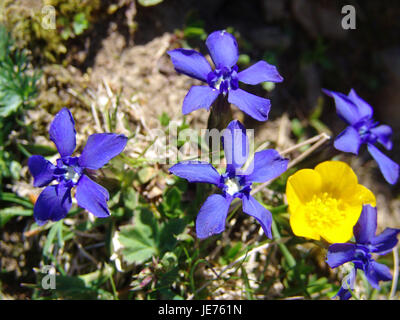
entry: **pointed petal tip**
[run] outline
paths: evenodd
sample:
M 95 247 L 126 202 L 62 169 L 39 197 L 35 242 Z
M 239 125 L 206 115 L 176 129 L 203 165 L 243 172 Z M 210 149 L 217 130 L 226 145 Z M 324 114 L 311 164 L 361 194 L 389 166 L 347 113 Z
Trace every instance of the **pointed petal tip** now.
M 204 82 L 207 82 L 207 78 L 208 74 L 212 71 L 212 69 L 206 58 L 200 53 L 191 49 L 187 49 L 179 48 L 166 52 L 170 57 L 176 71 Z
M 235 90 L 230 90 L 228 97 L 228 101 L 232 104 L 236 105 L 240 110 L 247 114 L 251 117 L 258 121 L 267 121 L 269 114 L 271 106 L 271 100 L 257 96 L 249 93 L 241 89 L 237 89 Z
M 70 156 L 74 151 L 76 147 L 76 137 L 75 122 L 71 113 L 68 108 L 64 107 L 56 114 L 52 122 L 51 121 L 49 132 L 50 136 L 50 140 L 53 141 L 56 146 L 58 151 L 62 157 L 66 156 Z
M 236 40 L 234 36 L 225 30 L 213 31 L 207 38 L 206 41 L 206 45 L 210 53 L 212 59 L 216 68 L 227 67 L 231 67 L 236 64 L 239 56 L 238 49 L 238 45 Z
M 375 146 L 371 144 L 367 144 L 367 148 L 372 157 L 374 158 L 377 163 L 380 170 L 383 176 L 388 183 L 392 185 L 396 184 L 398 180 L 400 172 L 400 166 L 384 154 Z
M 200 209 L 199 213 L 196 219 L 196 236 L 200 239 L 204 239 L 214 235 L 219 234 L 225 230 L 225 223 L 230 205 L 232 200 L 231 198 L 226 198 L 219 194 L 214 194 L 208 197 Z
M 109 194 L 107 190 L 103 187 L 95 182 L 85 175 L 83 175 L 79 181 L 76 189 L 76 193 L 75 197 L 79 206 L 85 209 L 92 214 L 98 218 L 105 218 L 111 215 L 107 205 L 107 201 L 109 200 Z
M 102 167 L 106 164 L 112 159 L 118 155 L 123 151 L 126 146 L 128 139 L 125 135 L 121 134 L 107 133 L 96 133 L 91 135 L 90 135 L 78 161 L 80 166 L 85 168 L 90 169 L 96 170 Z

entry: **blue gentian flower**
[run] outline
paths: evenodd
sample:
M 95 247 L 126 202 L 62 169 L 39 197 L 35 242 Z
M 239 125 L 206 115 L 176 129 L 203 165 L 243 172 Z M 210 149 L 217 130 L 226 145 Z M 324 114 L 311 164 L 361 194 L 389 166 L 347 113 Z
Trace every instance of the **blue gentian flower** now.
M 241 169 L 247 160 L 249 151 L 249 142 L 246 135 L 246 129 L 239 121 L 235 120 L 228 125 L 227 129 L 223 131 L 222 138 L 227 165 L 225 174 L 219 174 L 217 170 L 209 163 L 191 161 L 178 163 L 170 168 L 170 172 L 191 182 L 209 183 L 215 185 L 222 190 L 222 194 L 214 194 L 208 197 L 200 210 L 196 220 L 196 233 L 198 238 L 202 239 L 223 232 L 225 228 L 225 222 L 231 202 L 234 198 L 238 198 L 242 199 L 243 207 L 243 212 L 255 218 L 261 225 L 266 235 L 272 239 L 271 229 L 272 219 L 272 214 L 254 198 L 250 194 L 252 183 L 261 183 L 277 177 L 283 173 L 287 168 L 288 160 L 281 157 L 277 151 L 270 149 L 254 153 L 254 159 L 245 171 Z
M 63 108 L 55 117 L 50 126 L 50 139 L 54 142 L 61 157 L 53 164 L 40 155 L 32 155 L 28 161 L 28 167 L 34 179 L 34 187 L 46 187 L 40 194 L 34 206 L 34 218 L 39 225 L 45 224 L 48 220 L 57 221 L 64 218 L 72 207 L 71 189 L 76 187 L 75 197 L 79 206 L 89 211 L 97 217 L 108 217 L 110 213 L 107 206 L 109 195 L 108 191 L 85 175 L 85 169 L 95 170 L 100 168 L 117 155 L 125 148 L 127 141 L 126 136 L 110 133 L 91 134 L 80 156 L 72 156 L 76 146 L 76 133 L 74 120 L 68 108 Z M 54 181 L 59 184 L 48 185 Z
M 323 89 L 323 92 L 334 99 L 338 116 L 344 120 L 349 125 L 344 131 L 339 134 L 334 143 L 334 147 L 338 150 L 345 152 L 349 152 L 357 155 L 361 144 L 367 144 L 367 149 L 378 165 L 386 181 L 391 184 L 395 184 L 399 176 L 399 165 L 382 153 L 375 145 L 379 143 L 388 150 L 392 150 L 392 143 L 391 139 L 392 131 L 391 127 L 387 125 L 381 125 L 373 119 L 373 108 L 365 101 L 359 97 L 352 88 L 350 92 L 347 96 L 341 93 Z
M 392 279 L 390 269 L 386 266 L 377 262 L 373 259 L 372 254 L 384 255 L 392 251 L 398 241 L 397 236 L 400 231 L 400 229 L 387 228 L 380 234 L 376 236 L 377 220 L 377 212 L 376 208 L 369 205 L 365 205 L 358 221 L 353 230 L 355 239 L 355 243 L 337 243 L 329 246 L 327 256 L 327 263 L 331 268 L 335 268 L 345 263 L 350 262 L 354 263 L 354 268 L 344 282 L 337 295 L 342 299 L 349 299 L 351 295 L 349 288 L 353 290 L 357 270 L 362 270 L 365 274 L 367 279 L 373 288 L 379 289 L 379 281 L 388 281 Z
M 279 74 L 275 66 L 273 66 L 264 61 L 260 61 L 248 68 L 240 72 L 236 64 L 239 56 L 238 51 L 238 45 L 233 35 L 224 30 L 214 32 L 209 35 L 206 41 L 206 45 L 209 51 L 215 66 L 213 71 L 205 57 L 195 50 L 183 49 L 177 49 L 166 52 L 170 55 L 176 71 L 202 81 L 208 84 L 208 86 L 193 86 L 189 91 L 184 99 L 182 113 L 187 114 L 197 109 L 204 108 L 208 110 L 219 95 L 228 96 L 228 102 L 237 106 L 244 112 L 253 118 L 259 121 L 267 121 L 270 108 L 270 100 L 253 95 L 239 88 L 239 82 L 255 85 L 265 81 L 274 82 L 282 82 L 283 78 Z

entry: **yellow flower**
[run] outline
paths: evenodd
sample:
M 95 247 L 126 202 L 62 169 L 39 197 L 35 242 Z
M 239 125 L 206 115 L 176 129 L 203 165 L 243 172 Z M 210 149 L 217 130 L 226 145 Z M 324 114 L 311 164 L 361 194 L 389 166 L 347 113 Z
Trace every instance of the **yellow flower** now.
M 343 243 L 348 241 L 353 235 L 353 227 L 357 222 L 361 213 L 363 204 L 369 204 L 376 207 L 376 200 L 374 194 L 367 188 L 359 184 L 356 176 L 352 169 L 346 163 L 339 161 L 326 161 L 316 166 L 314 170 L 310 169 L 306 169 L 300 170 L 288 178 L 286 192 L 290 215 L 290 225 L 295 235 L 318 240 L 322 237 L 327 241 L 331 243 Z

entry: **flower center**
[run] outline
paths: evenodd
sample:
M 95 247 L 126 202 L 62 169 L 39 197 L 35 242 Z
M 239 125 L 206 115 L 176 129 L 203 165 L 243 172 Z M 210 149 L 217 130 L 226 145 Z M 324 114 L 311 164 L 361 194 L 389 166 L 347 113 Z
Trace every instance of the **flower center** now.
M 58 159 L 57 162 L 57 169 L 56 173 L 58 182 L 59 181 L 63 181 L 71 185 L 71 187 L 76 185 L 80 178 L 83 172 L 83 170 L 78 164 L 78 158 L 74 157 L 65 157 L 67 158 Z
M 359 134 L 363 142 L 368 142 L 372 143 L 376 142 L 377 137 L 371 131 L 371 129 L 375 128 L 379 123 L 374 121 L 373 119 L 368 119 L 370 120 L 362 121 L 360 124 L 356 125 Z
M 225 184 L 227 188 L 226 187 L 226 192 L 232 196 L 241 190 L 241 186 L 238 180 L 238 178 L 234 177 L 236 178 L 227 178 L 229 179 L 225 180 Z
M 64 175 L 65 180 L 70 181 L 71 181 L 75 184 L 77 183 L 81 175 L 76 168 L 71 166 L 66 166 L 68 167 L 64 168 L 66 171 L 66 173 Z
M 226 95 L 230 89 L 238 89 L 238 78 L 237 74 L 238 68 L 236 65 L 231 68 L 227 67 L 223 67 L 220 69 L 216 69 L 208 74 L 207 83 L 208 81 L 209 86 L 220 91 L 224 95 Z
M 308 223 L 312 228 L 319 230 L 323 230 L 327 228 L 331 228 L 340 224 L 344 220 L 345 216 L 344 205 L 343 207 L 342 201 L 334 198 L 328 193 L 324 192 L 323 194 L 319 195 L 314 195 L 311 201 L 306 204 L 305 212 Z

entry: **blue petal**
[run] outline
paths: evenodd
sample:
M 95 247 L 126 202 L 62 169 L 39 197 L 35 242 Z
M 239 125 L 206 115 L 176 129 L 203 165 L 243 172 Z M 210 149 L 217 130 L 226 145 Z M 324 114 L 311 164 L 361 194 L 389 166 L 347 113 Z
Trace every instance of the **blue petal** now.
M 371 129 L 370 131 L 377 137 L 377 141 L 383 145 L 387 150 L 391 150 L 393 145 L 391 139 L 392 134 L 392 130 L 390 126 L 386 125 L 381 125 Z
M 335 99 L 336 109 L 338 116 L 351 125 L 356 123 L 363 118 L 359 115 L 357 106 L 345 95 L 341 93 L 327 90 L 326 89 L 322 89 L 323 92 L 329 96 Z
M 205 202 L 200 209 L 199 213 L 196 220 L 196 233 L 198 238 L 203 239 L 213 235 L 221 233 L 225 230 L 225 221 L 227 217 L 228 211 L 232 198 L 226 198 L 219 194 L 215 194 L 208 197 Z
M 359 219 L 357 223 L 353 228 L 353 232 L 357 243 L 362 244 L 370 244 L 375 236 L 377 225 L 377 212 L 376 208 L 369 205 L 364 205 Z
M 352 268 L 352 269 L 348 275 L 343 279 L 341 288 L 340 289 L 337 294 L 332 298 L 334 298 L 339 295 L 340 300 L 346 300 L 351 299 L 352 295 L 349 289 L 353 290 L 354 292 L 354 287 L 357 269 L 356 268 Z
M 220 93 L 219 90 L 212 88 L 208 86 L 192 86 L 191 88 L 185 97 L 183 103 L 182 113 L 185 115 L 190 113 L 195 110 L 202 108 L 204 108 L 208 110 Z
M 368 119 L 372 118 L 373 114 L 373 108 L 365 101 L 357 95 L 355 91 L 352 88 L 348 95 L 348 97 L 356 106 L 357 107 L 360 118 L 368 118 Z
M 237 120 L 232 120 L 229 124 L 224 132 L 223 130 L 222 138 L 224 149 L 225 156 L 227 164 L 227 171 L 230 172 L 235 173 L 235 169 L 242 167 L 247 160 L 249 151 L 249 142 L 246 134 L 246 130 L 244 126 Z
M 249 215 L 254 217 L 260 224 L 264 232 L 268 238 L 272 239 L 271 227 L 272 223 L 272 214 L 253 197 L 249 195 L 248 196 L 244 195 L 242 199 L 243 203 L 242 207 L 244 212 Z
M 39 155 L 34 155 L 29 158 L 28 162 L 28 166 L 31 173 L 34 179 L 34 187 L 42 187 L 49 184 L 50 182 L 54 180 L 53 174 L 56 167 L 50 162 L 43 157 Z
M 95 170 L 101 168 L 113 158 L 123 151 L 126 145 L 128 140 L 126 136 L 112 133 L 101 133 L 90 135 L 79 159 L 79 165 L 82 167 Z
M 220 31 L 215 31 L 209 35 L 206 41 L 206 45 L 210 53 L 212 59 L 217 69 L 221 69 L 223 67 L 231 67 L 235 65 L 238 59 L 238 45 L 234 36 L 224 30 Z
M 176 71 L 197 79 L 202 81 L 207 82 L 207 75 L 212 71 L 211 67 L 205 57 L 198 52 L 194 50 L 184 49 L 176 49 L 167 52 L 170 56 Z
M 37 200 L 34 207 L 34 217 L 38 225 L 43 225 L 49 220 L 53 221 L 57 221 L 62 219 L 66 216 L 70 209 L 72 205 L 70 190 L 72 190 L 62 184 L 57 185 L 52 185 L 47 187 L 42 191 Z
M 350 152 L 357 155 L 360 147 L 361 145 L 361 139 L 359 134 L 358 131 L 351 126 L 349 126 L 343 131 L 338 135 L 334 142 L 334 147 L 338 150 L 345 152 Z
M 376 236 L 372 239 L 371 244 L 373 244 L 374 248 L 373 252 L 374 252 L 380 255 L 384 255 L 388 253 L 393 250 L 393 248 L 397 245 L 398 241 L 397 236 L 400 232 L 400 229 L 390 228 L 386 228 L 383 232 Z
M 193 183 L 197 182 L 204 183 L 208 183 L 216 185 L 220 185 L 219 184 L 221 180 L 221 176 L 215 168 L 211 164 L 202 162 L 194 161 L 187 162 L 181 162 L 172 166 L 169 170 L 172 174 L 185 179 Z
M 259 183 L 268 181 L 277 177 L 287 170 L 287 167 L 289 160 L 282 157 L 280 155 L 277 151 L 272 149 L 264 150 L 254 153 L 254 159 L 249 165 L 244 174 L 244 178 L 246 182 L 255 182 Z
M 107 202 L 109 199 L 109 194 L 107 190 L 98 184 L 93 181 L 88 177 L 86 175 L 82 175 L 77 185 L 76 193 L 75 197 L 79 206 L 85 209 L 97 217 L 101 218 L 108 217 L 110 214 L 107 204 Z
M 241 89 L 234 90 L 230 90 L 228 96 L 228 101 L 237 106 L 241 110 L 253 118 L 259 121 L 265 121 L 268 119 L 268 115 L 270 110 L 270 100 L 256 96 L 245 91 Z
M 380 289 L 379 285 L 379 281 L 388 281 L 392 280 L 392 276 L 389 268 L 385 265 L 375 262 L 377 261 L 371 260 L 369 264 L 367 266 L 366 270 L 364 270 L 368 281 L 371 285 L 373 287 L 378 290 Z
M 272 82 L 282 82 L 283 79 L 278 72 L 275 66 L 271 65 L 264 61 L 259 61 L 259 62 L 242 71 L 238 75 L 238 80 L 246 84 L 255 85 L 265 81 Z
M 329 246 L 327 256 L 327 263 L 331 268 L 335 268 L 343 264 L 353 260 L 354 258 L 356 246 L 354 244 L 346 243 L 337 243 Z
M 399 175 L 399 165 L 393 161 L 385 155 L 378 149 L 373 145 L 372 144 L 368 144 L 368 150 L 372 157 L 374 158 L 378 165 L 386 181 L 391 184 L 395 184 L 397 182 Z
M 50 126 L 49 132 L 50 138 L 55 144 L 59 153 L 63 157 L 72 155 L 76 147 L 76 132 L 74 127 L 75 123 L 71 113 L 67 108 L 63 108 L 62 110 L 57 113 L 55 117 Z

